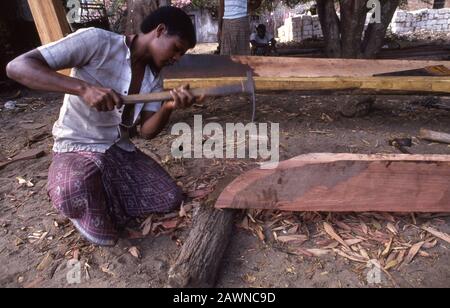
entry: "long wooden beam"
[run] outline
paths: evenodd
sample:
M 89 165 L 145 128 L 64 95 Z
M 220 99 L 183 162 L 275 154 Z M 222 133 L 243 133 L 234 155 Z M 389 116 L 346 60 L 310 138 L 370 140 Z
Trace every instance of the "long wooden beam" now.
M 450 61 L 422 61 L 400 60 L 373 60 L 351 59 L 327 59 L 305 58 L 268 57 L 226 56 L 204 55 L 185 55 L 177 65 L 164 69 L 163 74 L 164 78 L 169 79 L 216 78 L 229 77 L 245 77 L 248 70 L 256 77 L 281 78 L 306 77 L 370 77 L 379 74 L 383 74 L 425 68 L 425 67 L 442 65 L 450 69 Z
M 449 95 L 450 91 L 450 77 L 295 77 L 289 78 L 271 77 L 255 77 L 256 90 L 263 91 L 285 91 L 289 90 L 304 91 L 353 91 L 362 93 L 385 94 L 422 94 Z M 227 84 L 239 83 L 245 80 L 245 78 L 237 77 L 226 77 L 224 78 L 206 78 L 166 79 L 164 82 L 165 89 L 172 89 L 188 83 L 193 88 L 219 86 Z
M 401 155 L 323 154 L 308 154 L 281 163 L 274 169 L 254 169 L 240 176 L 225 189 L 216 203 L 216 208 L 232 208 L 239 209 L 250 208 L 301 211 L 357 212 L 362 211 L 391 212 L 450 212 L 450 155 Z

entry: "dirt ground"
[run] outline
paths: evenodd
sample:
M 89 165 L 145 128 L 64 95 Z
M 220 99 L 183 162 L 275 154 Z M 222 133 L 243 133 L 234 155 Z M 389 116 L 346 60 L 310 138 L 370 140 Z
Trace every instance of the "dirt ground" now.
M 136 140 L 139 147 L 164 165 L 191 197 L 185 204 L 187 213 L 182 220 L 177 213 L 168 216 L 152 218 L 153 224 L 145 233 L 150 233 L 143 239 L 122 239 L 115 248 L 101 248 L 90 245 L 76 233 L 70 223 L 53 209 L 46 194 L 47 172 L 51 159 L 49 154 L 42 158 L 13 164 L 0 171 L 0 287 L 167 287 L 167 272 L 189 231 L 192 211 L 223 176 L 236 176 L 256 165 L 252 160 L 174 160 L 169 157 L 171 142 L 174 138 L 168 129 L 153 141 Z M 222 267 L 218 283 L 220 287 L 450 287 L 450 245 L 440 239 L 436 241 L 418 227 L 427 224 L 442 232 L 450 233 L 450 217 L 445 215 L 402 215 L 303 213 L 275 213 L 249 212 L 247 216 L 264 226 L 265 237 L 251 230 L 255 228 L 239 220 Z M 398 137 L 413 137 L 413 146 L 408 151 L 418 154 L 450 154 L 450 146 L 420 140 L 416 137 L 421 127 L 448 132 L 450 128 L 450 115 L 448 111 L 425 108 L 418 103 L 422 97 L 378 97 L 373 110 L 364 117 L 344 118 L 339 111 L 344 98 L 335 96 L 306 96 L 293 92 L 279 93 L 262 93 L 257 95 L 257 121 L 280 123 L 281 160 L 303 154 L 317 152 L 346 153 L 399 153 L 398 149 L 387 144 L 390 139 Z M 400 252 L 409 254 L 414 244 L 422 241 L 426 243 L 408 265 L 406 261 L 381 273 L 381 280 L 374 284 L 368 284 L 366 264 L 353 261 L 333 253 L 318 257 L 292 252 L 290 244 L 282 244 L 271 237 L 270 222 L 274 215 L 284 218 L 278 223 L 289 227 L 289 231 L 279 228 L 285 234 L 307 234 L 309 239 L 298 247 L 321 248 L 331 239 L 323 232 L 323 222 L 328 221 L 341 233 L 342 221 L 351 226 L 361 226 L 368 239 L 387 233 L 386 227 L 396 234 L 394 243 L 400 249 L 391 253 L 398 261 Z M 51 128 L 58 115 L 63 96 L 21 90 L 21 94 L 17 99 L 20 109 L 0 111 L 0 161 L 28 148 L 45 148 L 50 154 L 52 143 Z M 203 115 L 204 123 L 213 122 L 223 123 L 248 122 L 251 117 L 251 106 L 248 98 L 236 96 L 207 101 L 186 112 L 177 112 L 170 123 L 184 122 L 192 124 L 194 114 Z M 81 284 L 69 285 L 66 278 L 69 271 L 67 261 L 75 257 L 82 262 Z M 371 259 L 381 255 L 382 247 L 367 243 L 366 251 Z M 18 177 L 31 181 L 33 187 L 19 184 Z M 2 93 L 1 105 L 11 93 Z

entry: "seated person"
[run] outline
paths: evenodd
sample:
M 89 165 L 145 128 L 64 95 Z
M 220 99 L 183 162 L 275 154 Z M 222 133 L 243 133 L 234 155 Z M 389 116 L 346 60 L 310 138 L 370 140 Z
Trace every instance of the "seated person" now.
M 140 34 L 125 36 L 94 28 L 82 29 L 57 42 L 40 47 L 20 57 L 8 64 L 7 71 L 9 77 L 33 89 L 66 93 L 60 116 L 53 129 L 55 139 L 52 162 L 48 178 L 48 193 L 55 208 L 72 222 L 76 229 L 89 241 L 99 246 L 114 246 L 120 237 L 126 234 L 127 223 L 137 218 L 144 218 L 153 213 L 165 213 L 179 209 L 184 197 L 175 180 L 154 160 L 135 147 L 130 138 L 139 126 L 141 138 L 152 140 L 166 127 L 173 112 L 189 108 L 195 101 L 187 86 L 172 90 L 172 100 L 161 102 L 141 102 L 135 105 L 123 106 L 122 95 L 139 94 L 163 91 L 163 82 L 160 73 L 163 67 L 174 64 L 190 49 L 196 45 L 195 30 L 190 18 L 183 10 L 173 7 L 162 7 L 155 11 L 142 22 Z M 55 72 L 67 68 L 74 68 L 70 77 L 61 75 Z
M 252 33 L 250 40 L 252 46 L 251 50 L 253 55 L 264 56 L 268 55 L 272 53 L 276 53 L 276 41 L 272 35 L 268 34 L 266 30 L 266 25 L 261 24 L 256 27 L 257 33 Z

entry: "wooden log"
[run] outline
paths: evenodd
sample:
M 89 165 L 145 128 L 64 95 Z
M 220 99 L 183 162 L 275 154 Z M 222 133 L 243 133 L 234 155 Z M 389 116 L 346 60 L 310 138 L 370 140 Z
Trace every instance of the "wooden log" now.
M 434 131 L 425 129 L 421 129 L 420 132 L 420 138 L 426 140 L 435 142 L 444 143 L 450 144 L 450 134 L 439 132 Z
M 206 288 L 213 287 L 216 283 L 217 275 L 225 252 L 231 238 L 233 225 L 235 214 L 235 210 L 219 210 L 208 207 L 202 207 L 196 215 L 190 235 L 184 244 L 179 256 L 169 272 L 169 286 L 176 288 Z
M 233 180 L 230 176 L 220 182 L 213 193 L 202 207 L 198 209 L 194 215 L 193 227 L 181 250 L 181 251 L 175 262 L 169 271 L 169 286 L 177 288 L 198 288 L 213 287 L 216 282 L 222 259 L 224 255 L 232 234 L 233 226 L 234 221 L 239 212 L 235 210 L 220 210 L 214 209 L 214 204 L 222 190 Z
M 347 93 L 350 91 L 354 94 L 397 94 L 401 95 L 408 94 L 428 94 L 448 96 L 450 92 L 450 77 L 309 77 L 275 78 L 265 77 L 255 77 L 255 86 L 257 91 L 285 91 L 289 90 L 302 91 L 339 91 Z M 245 77 L 226 77 L 224 78 L 176 79 L 169 79 L 164 81 L 164 89 L 172 89 L 189 83 L 192 88 L 215 87 L 238 83 L 245 81 Z
M 450 155 L 400 155 L 322 154 L 310 154 L 300 156 L 281 163 L 274 169 L 258 169 L 247 172 L 238 178 L 223 191 L 216 204 L 216 208 L 233 208 L 240 209 L 249 208 L 286 210 L 291 211 L 316 211 L 349 212 L 371 211 L 382 212 L 450 212 Z

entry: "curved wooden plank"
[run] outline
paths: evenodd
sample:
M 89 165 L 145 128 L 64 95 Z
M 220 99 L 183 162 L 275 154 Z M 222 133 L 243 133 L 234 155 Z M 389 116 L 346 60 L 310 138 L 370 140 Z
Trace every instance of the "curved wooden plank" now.
M 281 163 L 274 169 L 254 169 L 239 177 L 226 188 L 220 196 L 216 204 L 216 208 L 232 208 L 241 209 L 246 208 L 273 209 L 293 211 L 316 211 L 349 212 L 369 211 L 382 212 L 450 212 L 450 155 L 398 155 L 326 154 L 303 155 Z

